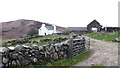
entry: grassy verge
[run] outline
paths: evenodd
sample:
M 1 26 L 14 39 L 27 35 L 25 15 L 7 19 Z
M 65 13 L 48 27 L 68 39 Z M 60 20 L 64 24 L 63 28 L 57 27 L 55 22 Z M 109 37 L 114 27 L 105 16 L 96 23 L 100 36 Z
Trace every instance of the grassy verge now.
M 58 35 L 56 36 L 48 36 L 40 37 L 32 39 L 29 40 L 32 41 L 37 41 L 50 38 L 50 39 L 55 38 L 64 37 L 68 37 L 68 35 Z M 59 42 L 51 42 L 49 43 L 36 43 L 36 45 L 40 45 L 51 44 L 55 44 Z M 31 44 L 24 44 L 28 46 L 33 45 Z
M 52 61 L 48 63 L 44 64 L 40 63 L 39 62 L 32 65 L 21 67 L 17 67 L 18 68 L 30 68 L 28 67 L 37 68 L 43 68 L 47 66 L 48 67 L 54 66 L 51 68 L 56 67 L 54 68 L 58 67 L 56 68 L 60 67 L 61 68 L 62 65 L 63 67 L 64 68 L 65 67 L 66 68 L 74 65 L 90 57 L 93 52 L 91 49 L 90 51 L 88 51 L 84 53 L 79 56 L 77 56 L 71 59 L 61 59 L 57 61 Z M 15 68 L 16 68 L 16 67 L 15 67 Z
M 106 41 L 113 42 L 117 42 L 112 40 L 118 37 L 120 37 L 120 35 L 117 33 L 113 33 L 101 32 L 92 32 L 94 33 L 85 34 L 83 35 L 96 39 Z
M 74 58 L 69 60 L 70 59 L 65 59 L 53 62 L 50 62 L 52 63 L 48 65 L 57 66 L 72 66 L 78 63 L 79 62 L 84 60 L 88 58 L 92 53 L 92 51 L 88 51 L 84 53 L 79 56 L 75 57 Z

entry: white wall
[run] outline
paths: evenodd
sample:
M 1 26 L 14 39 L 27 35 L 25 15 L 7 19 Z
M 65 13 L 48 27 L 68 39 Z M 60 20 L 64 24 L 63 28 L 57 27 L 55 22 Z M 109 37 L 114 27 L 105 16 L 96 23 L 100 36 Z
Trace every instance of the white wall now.
M 54 30 L 49 30 L 49 32 L 48 30 L 49 34 L 53 34 Z
M 45 24 L 42 24 L 41 28 L 37 31 L 40 31 L 38 32 L 39 34 L 37 35 L 43 35 L 44 36 L 46 32 L 46 35 L 50 34 L 48 32 L 48 30 L 45 26 Z
M 55 33 L 62 33 L 59 31 L 59 32 L 56 30 L 56 26 L 54 24 L 53 27 L 54 25 L 54 30 L 48 30 L 45 26 L 47 25 L 43 24 L 42 25 L 41 27 L 38 31 L 38 35 L 43 35 L 44 36 L 46 32 L 46 36 L 47 35 Z
M 45 26 L 45 24 L 42 24 L 41 28 L 37 31 L 40 31 L 38 32 L 39 34 L 37 35 L 43 35 L 44 36 L 46 32 L 46 35 L 53 34 L 54 32 L 54 30 L 48 30 Z

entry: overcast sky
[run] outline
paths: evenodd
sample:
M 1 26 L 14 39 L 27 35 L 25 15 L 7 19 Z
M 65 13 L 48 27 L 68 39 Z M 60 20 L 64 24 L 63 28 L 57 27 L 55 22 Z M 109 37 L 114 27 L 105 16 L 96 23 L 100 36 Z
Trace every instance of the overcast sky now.
M 68 27 L 73 26 L 80 27 L 84 27 L 88 24 L 95 19 L 102 25 L 105 26 L 118 26 L 118 1 L 120 0 L 0 0 L 0 22 L 4 22 L 16 20 L 21 19 L 27 19 L 39 21 L 54 24 L 59 26 Z

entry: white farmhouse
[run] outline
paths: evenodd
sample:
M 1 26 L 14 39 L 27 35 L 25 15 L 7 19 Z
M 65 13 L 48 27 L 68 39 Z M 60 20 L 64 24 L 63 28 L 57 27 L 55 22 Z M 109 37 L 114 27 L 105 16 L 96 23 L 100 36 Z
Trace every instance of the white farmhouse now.
M 54 33 L 62 33 L 60 31 L 56 30 L 56 26 L 55 25 L 51 26 L 47 26 L 44 24 L 42 24 L 41 28 L 38 29 L 38 35 L 43 35 L 41 36 L 50 35 Z

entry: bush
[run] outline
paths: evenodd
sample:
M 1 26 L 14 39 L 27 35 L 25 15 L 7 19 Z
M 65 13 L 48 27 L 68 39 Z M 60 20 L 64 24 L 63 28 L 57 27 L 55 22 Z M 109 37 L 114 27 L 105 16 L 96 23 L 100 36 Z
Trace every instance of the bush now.
M 38 34 L 37 28 L 36 30 L 34 27 L 31 27 L 30 30 L 27 35 L 32 36 Z

